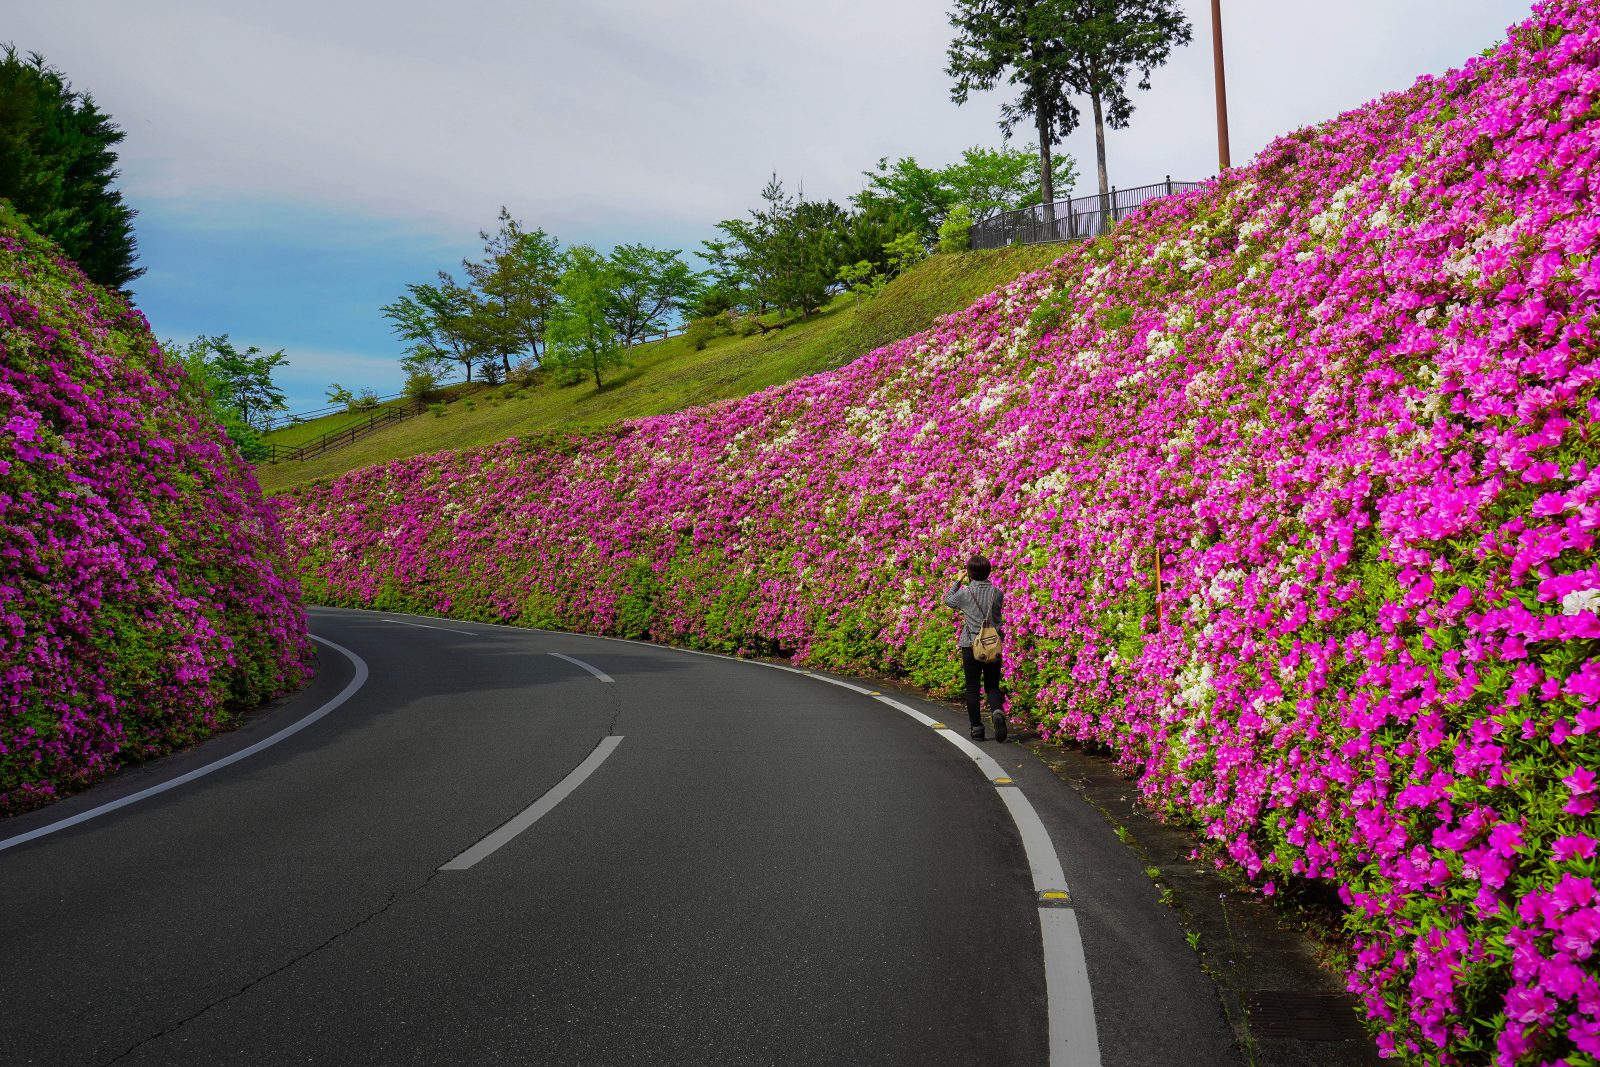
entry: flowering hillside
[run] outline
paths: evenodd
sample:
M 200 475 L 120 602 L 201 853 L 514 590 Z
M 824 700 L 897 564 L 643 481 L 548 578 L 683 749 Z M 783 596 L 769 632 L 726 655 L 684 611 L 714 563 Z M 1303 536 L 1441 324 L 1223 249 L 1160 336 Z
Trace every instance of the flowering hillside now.
M 607 435 L 526 440 L 357 471 L 281 502 L 308 595 L 323 602 L 409 609 L 751 651 L 788 651 L 819 667 L 895 671 L 939 689 L 955 681 L 952 623 L 937 598 L 969 551 L 987 550 L 1008 593 L 1007 677 L 1017 703 L 1048 735 L 1110 745 L 1152 802 L 1203 827 L 1268 894 L 1289 878 L 1330 881 L 1344 897 L 1357 952 L 1349 975 L 1385 1051 L 1417 1062 L 1541 1063 L 1600 1055 L 1595 765 L 1600 762 L 1600 470 L 1597 321 L 1600 304 L 1600 5 L 1563 0 L 1541 4 L 1505 45 L 1455 71 L 1273 143 L 1252 166 L 1166 202 L 928 331 L 830 373 L 701 410 L 639 421 Z
M 197 740 L 245 708 L 302 683 L 310 657 L 296 583 L 282 570 L 282 533 L 250 474 L 184 373 L 157 350 L 144 318 L 121 297 L 91 284 L 50 246 L 26 231 L 0 201 L 0 574 L 0 813 L 21 811 L 113 772 L 120 766 Z

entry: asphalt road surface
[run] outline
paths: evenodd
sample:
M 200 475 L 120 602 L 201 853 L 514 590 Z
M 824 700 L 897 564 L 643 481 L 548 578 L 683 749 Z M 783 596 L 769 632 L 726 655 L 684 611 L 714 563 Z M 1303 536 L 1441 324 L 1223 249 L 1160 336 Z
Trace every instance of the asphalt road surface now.
M 144 766 L 55 806 L 0 822 L 0 1064 L 897 1064 L 1206 1065 L 1239 1063 L 1211 986 L 1147 876 L 1102 820 L 1031 755 L 1013 746 L 967 743 L 962 712 L 843 680 L 633 643 L 384 613 L 312 609 L 323 669 L 308 689 L 195 750 Z

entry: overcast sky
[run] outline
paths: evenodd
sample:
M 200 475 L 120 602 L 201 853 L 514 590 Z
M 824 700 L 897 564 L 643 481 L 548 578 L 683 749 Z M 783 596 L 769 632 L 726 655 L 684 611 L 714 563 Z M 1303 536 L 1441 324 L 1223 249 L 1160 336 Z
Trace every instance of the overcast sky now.
M 908 155 L 939 167 L 973 144 L 996 144 L 1000 93 L 953 105 L 943 59 L 950 35 L 944 0 L 860 0 L 537 3 L 508 0 L 276 0 L 266 3 L 225 0 L 13 0 L 0 35 L 60 68 L 125 130 L 120 187 L 135 209 L 144 276 L 134 288 L 159 337 L 229 332 L 236 340 L 287 351 L 291 409 L 320 406 L 328 382 L 393 392 L 402 379 L 380 305 L 478 250 L 477 230 L 491 227 L 500 206 L 572 244 L 636 241 L 694 250 L 718 220 L 745 212 L 772 171 L 811 198 L 848 199 L 877 158 Z M 1528 13 L 1516 0 L 1223 0 L 1233 161 L 1244 164 L 1272 138 L 1464 62 Z M 1132 128 L 1108 135 L 1108 163 L 1114 185 L 1206 177 L 1217 170 L 1209 2 L 1186 0 L 1196 36 L 1137 98 Z M 1081 129 L 1059 148 L 1079 160 L 1079 193 L 1092 191 L 1093 135 Z

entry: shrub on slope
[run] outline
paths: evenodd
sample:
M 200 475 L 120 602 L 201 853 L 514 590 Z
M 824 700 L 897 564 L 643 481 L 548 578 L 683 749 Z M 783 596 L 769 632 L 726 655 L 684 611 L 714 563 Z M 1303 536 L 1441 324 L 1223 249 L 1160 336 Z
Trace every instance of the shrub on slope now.
M 987 546 L 1008 586 L 1008 684 L 1049 734 L 1111 745 L 1153 802 L 1195 821 L 1270 893 L 1287 877 L 1327 880 L 1345 897 L 1357 954 L 1350 973 L 1385 1050 L 1416 1061 L 1535 1063 L 1600 1054 L 1595 764 L 1600 760 L 1600 472 L 1596 467 L 1600 219 L 1600 13 L 1590 1 L 1547 2 L 1492 54 L 1269 147 L 1253 166 L 1152 208 L 1103 239 L 917 336 L 830 373 L 694 412 L 639 421 L 602 437 L 528 440 L 360 471 L 282 502 L 309 595 L 328 602 L 409 608 L 738 649 L 789 649 L 819 666 L 896 670 L 935 687 L 953 683 L 952 630 L 937 599 L 968 550 Z
M 235 711 L 301 684 L 310 656 L 296 582 L 282 569 L 282 532 L 243 463 L 176 362 L 161 355 L 142 316 L 119 295 L 92 285 L 51 247 L 25 229 L 0 201 L 0 555 L 0 812 L 17 812 L 116 770 L 120 765 L 189 743 L 228 721 Z

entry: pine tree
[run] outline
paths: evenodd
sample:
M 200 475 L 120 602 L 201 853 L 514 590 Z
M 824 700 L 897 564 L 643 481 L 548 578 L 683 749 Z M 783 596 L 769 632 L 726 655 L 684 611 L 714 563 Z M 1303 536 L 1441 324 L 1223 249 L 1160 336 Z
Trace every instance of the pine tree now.
M 86 93 L 75 92 L 63 74 L 36 52 L 22 58 L 13 45 L 0 48 L 0 191 L 39 233 L 55 241 L 93 282 L 119 289 L 141 275 L 144 269 L 135 267 L 136 243 L 132 229 L 133 211 L 111 185 L 117 177 L 115 148 L 125 136 Z
M 1080 113 L 1072 97 L 1089 97 L 1095 130 L 1099 188 L 1102 197 L 1109 193 L 1103 130 L 1128 127 L 1134 108 L 1126 92 L 1128 80 L 1138 71 L 1137 88 L 1149 90 L 1151 71 L 1166 62 L 1173 48 L 1190 43 L 1193 31 L 1177 0 L 958 0 L 949 18 L 958 35 L 949 47 L 947 73 L 955 80 L 951 99 L 964 104 L 971 91 L 992 89 L 1003 79 L 1020 88 L 1016 101 L 1002 105 L 1000 126 L 1007 136 L 1026 118 L 1032 118 L 1040 143 L 1042 195 L 1046 205 L 1055 198 L 1050 148 L 1079 125 Z

